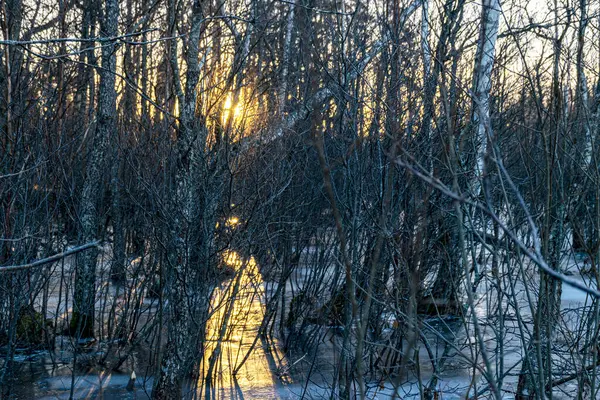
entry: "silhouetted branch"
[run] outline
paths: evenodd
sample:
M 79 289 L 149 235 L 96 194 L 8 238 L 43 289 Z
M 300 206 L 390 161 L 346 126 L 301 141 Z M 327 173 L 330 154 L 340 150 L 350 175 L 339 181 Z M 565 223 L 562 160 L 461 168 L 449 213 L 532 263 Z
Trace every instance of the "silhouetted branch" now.
M 31 263 L 19 265 L 9 266 L 0 267 L 0 272 L 12 272 L 38 267 L 50 263 L 54 262 L 66 257 L 83 251 L 89 249 L 93 247 L 97 247 L 100 243 L 99 241 L 95 241 L 63 252 L 50 257 L 35 261 Z

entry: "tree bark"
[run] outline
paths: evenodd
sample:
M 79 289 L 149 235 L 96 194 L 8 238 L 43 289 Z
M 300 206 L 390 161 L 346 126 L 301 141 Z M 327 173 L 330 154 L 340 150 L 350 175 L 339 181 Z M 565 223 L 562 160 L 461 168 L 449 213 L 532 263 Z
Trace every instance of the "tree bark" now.
M 475 195 L 479 195 L 481 186 L 478 182 L 482 175 L 484 170 L 484 161 L 488 145 L 488 134 L 486 127 L 490 118 L 490 97 L 492 72 L 495 56 L 495 47 L 498 31 L 500 8 L 499 0 L 484 0 L 482 6 L 482 20 L 474 69 L 473 110 L 473 122 L 476 127 L 476 138 L 477 144 L 475 170 Z
M 98 99 L 97 126 L 91 147 L 86 170 L 86 178 L 83 189 L 80 207 L 80 218 L 82 242 L 94 242 L 98 234 L 99 224 L 99 209 L 101 202 L 105 161 L 109 139 L 115 128 L 116 102 L 115 79 L 116 64 L 115 49 L 115 42 L 104 45 L 102 52 L 102 66 Z M 83 255 L 81 261 L 76 268 L 75 290 L 73 302 L 73 313 L 71 321 L 71 331 L 82 337 L 94 337 L 95 287 L 97 255 L 97 250 L 91 250 Z M 117 0 L 106 0 L 105 7 L 101 28 L 103 37 L 117 37 L 119 9 Z
M 192 6 L 192 12 L 186 58 L 187 67 L 185 89 L 184 93 L 178 68 L 173 68 L 175 90 L 180 102 L 180 122 L 176 144 L 177 152 L 174 193 L 170 211 L 171 216 L 169 252 L 165 275 L 165 295 L 167 299 L 168 337 L 167 345 L 162 357 L 159 374 L 155 381 L 152 393 L 152 399 L 180 399 L 183 382 L 202 356 L 202 345 L 212 289 L 209 280 L 211 264 L 209 255 L 215 222 L 215 210 L 206 210 L 206 200 L 201 193 L 201 168 L 204 163 L 204 148 L 208 133 L 202 118 L 196 115 L 197 87 L 201 68 L 199 48 L 203 13 L 200 1 L 195 1 Z M 176 21 L 175 3 L 170 1 L 168 13 L 170 24 Z M 171 47 L 171 61 L 177 62 L 176 47 Z

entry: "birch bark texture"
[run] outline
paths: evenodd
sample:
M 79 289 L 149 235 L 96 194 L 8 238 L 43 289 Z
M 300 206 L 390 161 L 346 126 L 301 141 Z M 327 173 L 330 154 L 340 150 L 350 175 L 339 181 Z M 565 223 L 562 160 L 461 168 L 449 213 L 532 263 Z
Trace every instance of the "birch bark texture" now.
M 499 19 L 501 8 L 499 0 L 483 0 L 482 7 L 482 14 L 474 71 L 473 106 L 473 121 L 476 131 L 476 163 L 475 168 L 476 180 L 480 179 L 484 171 L 484 162 L 488 147 L 492 138 L 490 115 L 490 101 L 491 79 L 495 58 L 495 48 L 498 35 Z M 479 194 L 481 185 L 475 184 L 477 194 Z
M 171 216 L 169 245 L 168 264 L 163 272 L 165 283 L 165 297 L 169 301 L 165 310 L 168 321 L 168 338 L 152 393 L 152 399 L 180 399 L 183 382 L 189 375 L 192 368 L 202 356 L 202 341 L 210 297 L 210 284 L 206 281 L 209 265 L 206 254 L 199 254 L 198 248 L 207 248 L 206 242 L 211 240 L 212 233 L 209 229 L 204 236 L 201 226 L 215 225 L 213 221 L 203 221 L 207 215 L 202 209 L 206 202 L 200 197 L 201 170 L 204 159 L 204 146 L 207 136 L 207 131 L 203 117 L 196 115 L 197 87 L 202 66 L 200 60 L 200 41 L 203 16 L 201 1 L 194 1 L 191 6 L 191 17 L 185 59 L 187 67 L 184 86 L 177 65 L 177 46 L 171 45 L 171 58 L 174 86 L 180 109 L 179 125 L 177 131 L 175 180 L 170 209 Z M 177 19 L 177 12 L 174 1 L 169 1 L 168 18 L 170 24 L 174 24 Z
M 295 16 L 295 1 L 290 2 L 290 9 L 287 17 L 285 35 L 283 46 L 282 67 L 281 75 L 280 77 L 281 81 L 279 89 L 278 98 L 279 115 L 282 116 L 285 110 L 287 95 L 288 79 L 288 75 L 290 60 L 290 56 Z
M 116 103 L 115 77 L 116 65 L 116 41 L 105 43 L 102 49 L 102 68 L 100 72 L 100 79 L 96 130 L 90 148 L 86 171 L 86 178 L 83 188 L 80 209 L 80 218 L 82 242 L 94 242 L 98 234 L 99 214 L 99 209 L 103 192 L 103 172 L 108 149 L 108 142 L 115 129 Z M 94 324 L 96 267 L 98 251 L 93 249 L 83 255 L 81 263 L 77 265 L 73 309 L 73 316 L 70 324 L 71 330 L 81 337 L 94 337 Z M 101 27 L 101 33 L 103 37 L 116 37 L 118 29 L 119 9 L 118 0 L 106 0 Z

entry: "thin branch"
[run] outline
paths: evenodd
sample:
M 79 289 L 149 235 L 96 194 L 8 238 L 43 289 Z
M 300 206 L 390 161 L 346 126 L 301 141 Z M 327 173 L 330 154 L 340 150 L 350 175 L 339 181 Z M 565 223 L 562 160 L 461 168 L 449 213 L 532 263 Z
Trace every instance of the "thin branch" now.
M 397 158 L 396 164 L 407 169 L 417 176 L 417 177 L 449 197 L 456 201 L 471 205 L 482 211 L 492 218 L 512 241 L 517 245 L 522 252 L 536 264 L 539 268 L 552 277 L 561 281 L 569 286 L 580 290 L 596 298 L 600 298 L 600 291 L 587 286 L 583 283 L 562 273 L 551 268 L 546 262 L 540 252 L 540 248 L 538 231 L 523 201 L 518 192 L 517 194 L 520 205 L 524 208 L 528 218 L 531 231 L 531 235 L 534 242 L 534 252 L 531 251 L 522 241 L 518 239 L 515 233 L 506 226 L 494 212 L 478 202 L 474 202 L 467 199 L 464 195 L 462 196 L 456 193 L 443 184 L 439 179 L 432 177 L 427 174 L 420 171 L 412 165 Z
M 82 245 L 47 258 L 42 259 L 31 263 L 19 265 L 9 266 L 0 267 L 0 273 L 5 272 L 12 272 L 38 267 L 50 263 L 54 262 L 66 257 L 83 251 L 94 247 L 98 247 L 101 241 L 96 241 Z
M 69 37 L 38 40 L 27 40 L 23 41 L 15 40 L 0 40 L 0 45 L 15 46 L 40 45 L 46 45 L 58 43 L 68 43 L 72 42 L 75 43 L 98 42 L 105 43 L 118 41 L 122 41 L 127 38 L 138 36 L 158 30 L 154 28 L 135 32 L 129 33 L 118 36 L 108 37 L 82 38 Z

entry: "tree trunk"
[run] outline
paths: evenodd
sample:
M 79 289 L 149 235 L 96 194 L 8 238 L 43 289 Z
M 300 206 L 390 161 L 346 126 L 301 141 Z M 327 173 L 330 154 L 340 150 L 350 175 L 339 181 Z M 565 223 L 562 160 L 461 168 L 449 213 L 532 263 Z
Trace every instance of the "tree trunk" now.
M 202 345 L 212 289 L 209 279 L 211 267 L 210 255 L 215 218 L 214 209 L 207 209 L 207 200 L 201 193 L 201 169 L 204 165 L 204 147 L 208 133 L 203 120 L 196 115 L 197 87 L 201 67 L 199 60 L 199 46 L 203 14 L 200 2 L 196 1 L 192 6 L 192 16 L 186 58 L 187 64 L 186 81 L 184 94 L 177 67 L 173 64 L 174 84 L 180 107 L 180 121 L 177 140 L 177 160 L 174 193 L 172 194 L 170 236 L 168 263 L 165 269 L 165 295 L 167 299 L 168 337 L 167 346 L 162 356 L 159 374 L 155 381 L 152 395 L 152 399 L 181 399 L 182 384 L 202 356 Z M 174 2 L 169 2 L 169 23 L 174 23 L 176 15 Z M 171 60 L 177 63 L 176 47 L 171 47 Z
M 442 18 L 443 25 L 439 41 L 436 48 L 436 53 L 434 59 L 433 67 L 428 79 L 425 83 L 423 104 L 424 110 L 422 125 L 422 131 L 428 140 L 428 146 L 432 146 L 431 127 L 435 113 L 435 95 L 437 91 L 439 79 L 443 71 L 443 65 L 448 53 L 448 44 L 455 41 L 458 27 L 462 18 L 464 0 L 447 0 L 444 8 L 445 12 Z M 452 293 L 448 291 L 449 287 L 459 290 L 460 286 L 458 279 L 462 274 L 462 270 L 459 263 L 445 258 L 440 267 L 432 288 L 432 294 L 435 296 L 444 296 L 451 294 L 452 298 L 458 298 L 460 292 Z M 436 301 L 451 302 L 451 298 L 435 298 Z M 433 167 L 433 160 L 428 156 L 429 170 L 431 171 Z M 457 236 L 453 233 L 448 233 L 453 238 Z M 448 282 L 449 278 L 454 281 Z
M 491 80 L 495 54 L 495 47 L 498 31 L 500 8 L 500 4 L 498 0 L 484 0 L 482 7 L 482 20 L 474 69 L 474 75 L 473 122 L 477 130 L 476 138 L 477 142 L 477 152 L 475 170 L 475 195 L 479 195 L 481 186 L 478 182 L 484 171 L 484 161 L 488 145 L 488 131 L 486 127 L 490 126 L 490 102 Z
M 87 164 L 87 174 L 83 189 L 80 208 L 81 238 L 83 243 L 91 242 L 97 239 L 99 224 L 99 208 L 103 191 L 103 172 L 109 139 L 115 128 L 116 102 L 115 79 L 114 71 L 116 70 L 115 43 L 111 42 L 104 45 L 102 52 L 102 69 L 100 75 L 100 82 L 96 132 L 93 139 Z M 93 249 L 83 253 L 81 263 L 77 263 L 73 307 L 73 315 L 71 321 L 71 331 L 82 337 L 94 337 L 95 283 L 96 267 L 98 251 Z M 102 20 L 102 33 L 104 37 L 113 37 L 117 36 L 119 9 L 117 0 L 106 0 L 104 14 Z
M 284 42 L 283 44 L 282 67 L 282 71 L 280 76 L 280 80 L 278 98 L 278 110 L 280 116 L 282 116 L 285 110 L 286 100 L 287 99 L 288 75 L 290 60 L 290 54 L 292 42 L 296 5 L 293 0 L 290 5 L 290 9 L 287 18 Z

